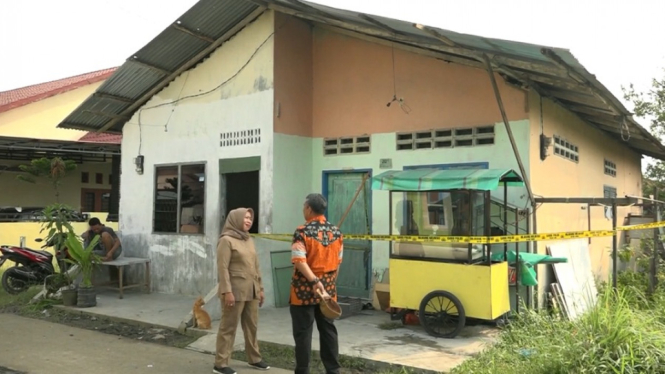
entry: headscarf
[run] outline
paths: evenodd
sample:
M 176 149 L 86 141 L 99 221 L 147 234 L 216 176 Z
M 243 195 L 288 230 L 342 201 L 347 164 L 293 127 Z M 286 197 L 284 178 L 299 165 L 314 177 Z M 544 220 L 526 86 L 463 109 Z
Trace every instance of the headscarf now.
M 254 216 L 254 211 L 250 208 L 238 208 L 229 212 L 220 237 L 229 236 L 241 240 L 249 240 L 249 233 L 244 230 L 244 219 L 247 212 L 249 212 L 251 216 L 253 222 Z

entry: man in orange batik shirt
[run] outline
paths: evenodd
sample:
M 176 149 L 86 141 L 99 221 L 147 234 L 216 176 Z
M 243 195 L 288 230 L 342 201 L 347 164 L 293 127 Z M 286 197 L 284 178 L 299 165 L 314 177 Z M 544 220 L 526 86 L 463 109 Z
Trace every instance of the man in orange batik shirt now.
M 306 197 L 303 209 L 306 224 L 297 228 L 292 241 L 292 262 L 295 268 L 291 284 L 290 301 L 290 309 L 295 346 L 296 364 L 295 374 L 309 374 L 313 323 L 316 322 L 320 337 L 320 355 L 327 374 L 339 374 L 340 370 L 338 355 L 338 335 L 334 322 L 323 315 L 318 305 L 320 298 L 316 290 L 321 292 L 324 298 L 337 299 L 336 282 L 339 267 L 342 261 L 343 249 L 343 238 L 339 229 L 327 221 L 324 215 L 327 205 L 326 199 L 320 194 L 311 194 Z

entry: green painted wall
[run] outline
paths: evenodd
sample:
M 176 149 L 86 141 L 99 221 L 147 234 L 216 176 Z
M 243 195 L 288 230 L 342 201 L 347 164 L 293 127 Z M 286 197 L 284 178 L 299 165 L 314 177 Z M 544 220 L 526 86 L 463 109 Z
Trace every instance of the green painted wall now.
M 302 208 L 306 195 L 312 192 L 320 191 L 320 173 L 313 172 L 312 151 L 312 139 L 310 138 L 274 133 L 273 186 L 273 218 L 272 233 L 293 233 L 296 227 L 304 223 Z M 318 185 L 314 190 L 313 181 L 318 177 Z
M 323 156 L 323 138 L 314 138 L 312 144 L 312 190 L 321 191 L 321 170 L 341 170 L 350 168 L 359 169 L 372 169 L 374 176 L 386 170 L 379 168 L 380 159 L 387 158 L 392 159 L 392 170 L 400 170 L 405 166 L 443 164 L 471 162 L 489 162 L 489 168 L 510 168 L 520 171 L 516 161 L 503 123 L 497 123 L 495 127 L 495 144 L 487 146 L 463 147 L 445 149 L 397 151 L 395 133 L 375 134 L 371 136 L 371 150 L 370 154 Z M 388 191 L 373 191 L 372 196 L 372 228 L 374 234 L 387 234 L 389 226 L 388 207 Z M 511 127 L 527 172 L 529 168 L 529 120 L 511 121 Z M 387 243 L 379 242 L 373 242 L 372 265 L 375 272 L 381 272 L 388 267 L 389 252 Z M 521 208 L 526 206 L 528 200 L 525 188 L 511 188 L 509 192 L 509 203 Z M 492 196 L 503 200 L 503 191 L 496 191 Z

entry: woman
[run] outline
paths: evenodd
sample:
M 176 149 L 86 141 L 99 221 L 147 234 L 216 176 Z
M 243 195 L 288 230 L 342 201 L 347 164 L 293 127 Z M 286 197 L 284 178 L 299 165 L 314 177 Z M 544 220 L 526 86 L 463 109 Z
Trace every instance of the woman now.
M 224 374 L 236 374 L 236 371 L 229 367 L 229 361 L 233 348 L 237 326 L 239 321 L 243 330 L 245 341 L 245 349 L 249 365 L 257 369 L 268 370 L 270 367 L 264 363 L 259 352 L 257 336 L 258 318 L 258 310 L 264 303 L 264 294 L 258 260 L 253 241 L 249 234 L 254 218 L 253 209 L 239 208 L 230 212 L 223 228 L 217 247 L 218 277 L 219 281 L 218 291 L 223 311 L 216 344 L 216 356 L 213 373 Z

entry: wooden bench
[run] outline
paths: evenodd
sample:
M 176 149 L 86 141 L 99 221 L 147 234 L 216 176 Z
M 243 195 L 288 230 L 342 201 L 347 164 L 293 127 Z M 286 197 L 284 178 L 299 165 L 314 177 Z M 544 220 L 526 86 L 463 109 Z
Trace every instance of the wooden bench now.
M 107 286 L 108 288 L 119 291 L 119 298 L 122 299 L 124 290 L 127 289 L 139 287 L 145 287 L 148 294 L 151 292 L 150 271 L 150 259 L 145 258 L 125 257 L 122 255 L 115 260 L 101 263 L 102 266 L 110 266 L 118 268 L 118 287 Z M 124 285 L 123 280 L 124 268 L 133 265 L 138 265 L 141 264 L 145 264 L 145 284 L 140 284 Z M 114 282 L 109 283 L 113 284 Z

